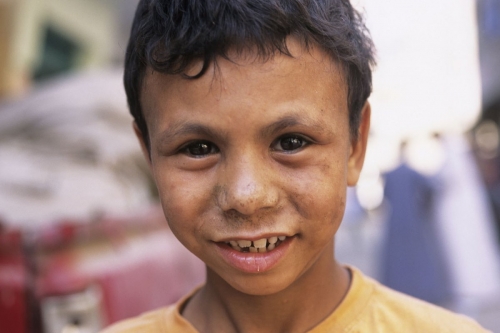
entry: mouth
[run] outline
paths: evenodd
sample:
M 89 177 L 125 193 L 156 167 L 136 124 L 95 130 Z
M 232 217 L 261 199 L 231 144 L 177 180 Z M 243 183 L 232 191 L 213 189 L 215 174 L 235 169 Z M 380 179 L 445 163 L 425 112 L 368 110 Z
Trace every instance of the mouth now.
M 264 238 L 257 240 L 251 241 L 253 240 L 232 240 L 225 242 L 225 243 L 236 251 L 246 253 L 244 252 L 257 253 L 263 253 L 268 252 L 273 250 L 284 242 L 288 237 L 283 235 L 281 236 L 273 236 L 268 238 Z
M 292 236 L 278 235 L 257 239 L 227 239 L 216 243 L 216 247 L 217 251 L 221 257 L 226 263 L 240 271 L 252 274 L 260 274 L 268 271 L 280 263 L 295 246 L 296 235 Z

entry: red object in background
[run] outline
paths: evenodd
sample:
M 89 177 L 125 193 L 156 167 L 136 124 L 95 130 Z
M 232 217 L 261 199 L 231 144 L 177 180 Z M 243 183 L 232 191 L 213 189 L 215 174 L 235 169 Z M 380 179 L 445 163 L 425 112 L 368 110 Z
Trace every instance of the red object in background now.
M 186 250 L 171 233 L 160 211 L 156 209 L 151 212 L 128 218 L 101 218 L 94 221 L 67 221 L 54 223 L 50 228 L 22 233 L 18 231 L 0 231 L 0 332 L 17 333 L 37 332 L 48 333 L 59 332 L 67 324 L 79 325 L 95 331 L 109 324 L 174 302 L 204 280 L 205 271 L 203 263 Z
M 25 288 L 26 284 L 26 277 L 25 264 L 22 252 L 21 232 L 17 231 L 2 231 L 0 228 L 0 332 L 26 332 L 27 329 L 26 324 L 27 316 L 25 299 L 26 300 Z

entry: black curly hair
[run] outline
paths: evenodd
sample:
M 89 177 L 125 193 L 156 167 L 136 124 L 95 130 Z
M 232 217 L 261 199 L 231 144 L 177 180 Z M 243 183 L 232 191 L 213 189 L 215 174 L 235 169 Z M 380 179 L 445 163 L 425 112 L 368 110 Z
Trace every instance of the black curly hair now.
M 149 150 L 149 136 L 140 101 L 143 78 L 147 67 L 162 73 L 182 75 L 188 79 L 195 79 L 203 76 L 212 63 L 216 63 L 218 57 L 229 58 L 228 52 L 234 50 L 241 52 L 247 50 L 256 50 L 259 56 L 265 59 L 271 57 L 278 52 L 290 56 L 286 43 L 287 37 L 292 36 L 299 38 L 308 49 L 312 44 L 318 45 L 326 52 L 341 66 L 348 86 L 348 99 L 350 132 L 353 139 L 357 138 L 361 110 L 371 92 L 372 86 L 371 68 L 375 64 L 373 43 L 360 15 L 352 6 L 348 0 L 141 0 L 137 8 L 126 53 L 125 62 L 124 83 L 130 111 L 143 135 L 144 140 Z M 202 69 L 196 75 L 188 76 L 185 71 L 192 61 L 203 59 Z

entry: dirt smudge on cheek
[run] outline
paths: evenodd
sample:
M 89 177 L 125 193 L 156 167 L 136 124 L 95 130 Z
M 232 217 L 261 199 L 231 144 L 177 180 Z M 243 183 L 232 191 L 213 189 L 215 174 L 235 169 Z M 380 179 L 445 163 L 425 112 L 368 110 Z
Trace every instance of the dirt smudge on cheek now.
M 326 159 L 316 165 L 310 170 L 306 171 L 300 182 L 296 184 L 294 189 L 288 191 L 292 194 L 291 199 L 296 209 L 305 221 L 318 222 L 314 227 L 320 228 L 328 225 L 337 229 L 340 224 L 344 213 L 346 202 L 346 194 L 347 185 L 344 173 L 340 170 L 336 170 L 338 163 L 330 164 L 331 160 Z

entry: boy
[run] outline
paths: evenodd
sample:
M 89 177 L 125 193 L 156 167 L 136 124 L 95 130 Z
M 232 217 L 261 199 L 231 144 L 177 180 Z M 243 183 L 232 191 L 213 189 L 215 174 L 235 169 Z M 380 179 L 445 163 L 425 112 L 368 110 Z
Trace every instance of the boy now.
M 373 61 L 373 47 L 359 15 L 346 0 L 142 0 L 138 7 L 126 56 L 125 85 L 136 132 L 158 188 L 165 215 L 174 234 L 191 251 L 206 263 L 207 271 L 206 283 L 175 305 L 115 325 L 106 332 L 409 332 L 483 332 L 473 321 L 392 291 L 365 277 L 358 270 L 337 264 L 334 255 L 334 237 L 344 214 L 346 187 L 356 185 L 364 159 L 370 119 L 371 68 Z

